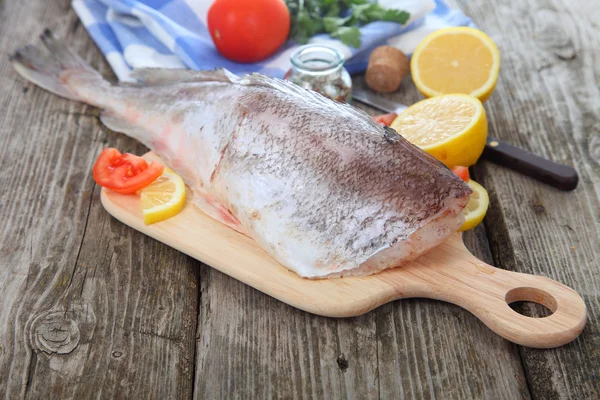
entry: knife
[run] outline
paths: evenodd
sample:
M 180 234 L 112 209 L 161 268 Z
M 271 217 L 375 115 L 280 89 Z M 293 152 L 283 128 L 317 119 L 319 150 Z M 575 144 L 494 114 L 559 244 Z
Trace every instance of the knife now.
M 509 168 L 561 190 L 568 191 L 572 190 L 576 188 L 579 180 L 577 172 L 574 168 L 545 159 L 534 154 L 494 138 L 488 136 L 482 157 L 491 161 Z M 353 88 L 352 95 L 353 99 L 386 112 L 399 114 L 406 110 L 407 106 L 385 98 L 373 92 L 359 88 Z

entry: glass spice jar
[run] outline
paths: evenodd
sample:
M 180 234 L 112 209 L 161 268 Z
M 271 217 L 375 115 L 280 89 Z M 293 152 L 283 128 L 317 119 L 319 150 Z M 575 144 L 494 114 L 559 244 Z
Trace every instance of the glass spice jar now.
M 331 99 L 343 102 L 350 102 L 352 94 L 352 81 L 348 72 L 344 67 L 344 56 L 340 51 L 334 48 L 319 44 L 309 44 L 300 47 L 292 53 L 291 58 L 292 67 L 286 74 L 284 78 L 304 88 L 313 90 Z

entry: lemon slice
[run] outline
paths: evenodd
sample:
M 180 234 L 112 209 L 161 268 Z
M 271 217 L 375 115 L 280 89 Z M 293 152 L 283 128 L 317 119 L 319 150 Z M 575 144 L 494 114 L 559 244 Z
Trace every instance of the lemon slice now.
M 473 180 L 469 180 L 468 184 L 472 191 L 469 202 L 463 210 L 463 214 L 465 218 L 463 225 L 459 229 L 459 231 L 464 231 L 472 229 L 480 223 L 485 218 L 489 203 L 489 198 L 486 190 L 479 184 Z
M 488 100 L 494 89 L 498 78 L 500 63 L 500 55 L 497 46 L 486 34 L 477 29 L 466 27 L 452 27 L 439 30 L 426 37 L 415 50 L 411 59 L 411 74 L 414 82 L 418 89 L 424 96 L 429 97 L 451 93 L 458 93 L 469 94 L 478 98 L 482 101 Z
M 435 97 L 418 102 L 408 108 L 392 122 L 391 127 L 413 144 L 418 146 L 451 168 L 458 165 L 468 167 L 474 164 L 482 153 L 486 143 L 488 127 L 485 111 L 480 101 L 476 98 L 468 95 L 458 94 L 452 94 Z
M 186 188 L 182 179 L 172 170 L 165 168 L 163 174 L 151 184 L 140 191 L 143 214 L 145 224 L 150 224 L 165 220 L 179 213 L 185 204 L 186 196 Z

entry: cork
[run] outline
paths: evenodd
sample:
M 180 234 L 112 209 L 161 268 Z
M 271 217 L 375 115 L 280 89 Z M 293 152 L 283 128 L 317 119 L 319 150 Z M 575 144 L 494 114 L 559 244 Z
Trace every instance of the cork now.
M 409 62 L 407 57 L 402 51 L 390 46 L 380 46 L 373 50 L 370 56 L 368 65 L 365 77 L 367 85 L 374 91 L 384 93 L 390 93 L 396 91 L 400 85 L 404 77 L 409 71 Z

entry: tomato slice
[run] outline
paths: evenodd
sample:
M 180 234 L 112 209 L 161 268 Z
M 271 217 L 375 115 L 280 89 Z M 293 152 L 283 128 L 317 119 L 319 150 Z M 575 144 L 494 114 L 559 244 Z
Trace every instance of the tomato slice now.
M 148 163 L 143 158 L 129 153 L 121 154 L 116 148 L 106 148 L 101 153 L 95 163 L 93 170 L 93 176 L 95 181 L 101 186 L 112 190 L 119 193 L 130 194 L 135 192 L 147 186 L 163 174 L 164 166 L 154 162 Z
M 470 178 L 468 167 L 460 166 L 455 166 L 452 170 L 455 174 L 459 176 L 463 181 L 467 182 L 471 179 Z
M 385 114 L 371 117 L 375 120 L 375 121 L 382 125 L 386 126 L 390 126 L 394 120 L 397 116 L 397 114 L 395 113 L 387 113 L 389 114 Z

